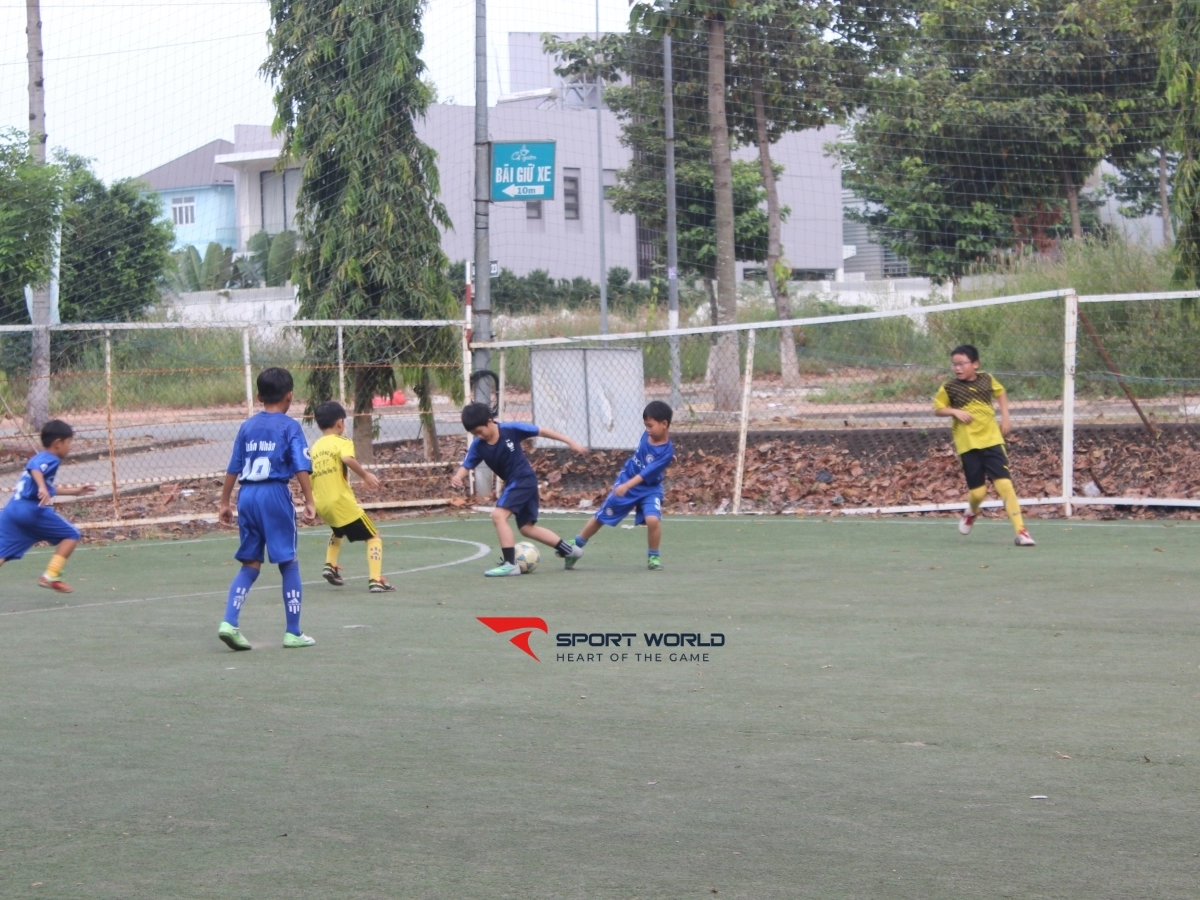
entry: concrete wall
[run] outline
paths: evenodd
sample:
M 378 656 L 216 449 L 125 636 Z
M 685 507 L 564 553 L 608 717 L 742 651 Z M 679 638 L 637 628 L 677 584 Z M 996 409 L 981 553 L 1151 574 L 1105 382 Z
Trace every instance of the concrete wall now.
M 188 292 L 164 298 L 162 309 L 170 320 L 193 323 L 234 322 L 252 322 L 260 324 L 278 324 L 289 323 L 295 318 L 299 305 L 296 299 L 295 289 L 290 286 L 232 290 Z
M 596 281 L 600 276 L 598 215 L 600 211 L 595 110 L 528 109 L 504 105 L 489 109 L 490 138 L 495 141 L 526 140 L 556 140 L 556 199 L 543 202 L 541 220 L 528 219 L 525 202 L 494 203 L 491 207 L 490 226 L 491 257 L 521 276 L 535 269 L 546 269 L 553 278 L 584 276 Z M 420 137 L 437 151 L 442 199 L 455 226 L 444 235 L 443 248 L 452 261 L 473 258 L 474 108 L 465 106 L 434 105 L 418 129 Z M 634 217 L 615 214 L 609 205 L 605 232 L 607 265 L 636 272 L 636 223 Z M 618 144 L 615 117 L 605 112 L 603 129 L 604 169 L 616 170 L 628 164 L 631 154 Z M 579 169 L 580 184 L 580 218 L 572 221 L 564 218 L 563 169 Z
M 778 181 L 778 191 L 781 204 L 791 208 L 788 220 L 783 224 L 781 237 L 784 257 L 794 269 L 823 270 L 834 274 L 842 265 L 842 195 L 840 167 L 825 154 L 824 146 L 838 140 L 838 127 L 829 127 L 785 134 L 770 148 L 773 162 L 784 167 Z M 744 147 L 734 153 L 737 159 L 757 160 L 757 147 Z

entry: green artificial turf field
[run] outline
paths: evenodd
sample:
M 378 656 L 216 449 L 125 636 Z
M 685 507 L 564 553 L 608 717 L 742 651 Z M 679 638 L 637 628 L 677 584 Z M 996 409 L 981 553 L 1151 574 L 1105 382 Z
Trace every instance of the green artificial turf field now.
M 285 652 L 278 572 L 267 566 L 241 618 L 255 652 L 232 653 L 216 640 L 235 538 L 83 546 L 65 571 L 77 592 L 66 599 L 35 587 L 46 550 L 0 568 L 0 680 L 0 896 L 7 898 L 339 898 L 1124 898 L 1194 898 L 1200 890 L 1200 648 L 1196 598 L 1198 528 L 1189 524 L 1032 522 L 1037 549 L 1015 549 L 1006 522 L 984 521 L 968 539 L 943 520 L 668 519 L 662 573 L 645 571 L 644 531 L 604 530 L 570 574 L 547 552 L 533 577 L 482 579 L 497 542 L 486 516 L 467 521 L 423 520 L 385 526 L 385 566 L 400 592 L 368 595 L 362 545 L 343 545 L 343 563 L 357 579 L 339 590 L 318 581 L 325 533 L 309 529 L 301 539 L 305 627 L 316 647 Z M 709 662 L 670 662 L 671 648 L 646 649 L 645 633 L 724 634 L 724 646 L 684 648 Z M 476 616 L 543 617 L 550 633 L 532 630 L 533 659 L 508 640 L 528 630 L 493 633 Z M 559 634 L 637 634 L 632 647 L 556 649 Z M 547 518 L 543 523 L 571 535 L 583 520 Z M 559 661 L 564 652 L 603 654 L 601 661 Z

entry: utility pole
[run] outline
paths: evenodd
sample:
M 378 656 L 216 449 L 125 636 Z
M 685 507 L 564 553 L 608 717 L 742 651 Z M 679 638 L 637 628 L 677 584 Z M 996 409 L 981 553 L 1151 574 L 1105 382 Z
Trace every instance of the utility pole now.
M 675 166 L 675 140 L 673 110 L 673 65 L 671 36 L 668 28 L 663 37 L 664 110 L 666 187 L 666 228 L 668 296 L 668 328 L 675 331 L 679 326 L 677 220 Z M 677 410 L 682 406 L 680 345 L 677 335 L 669 338 L 670 360 L 671 406 Z M 670 17 L 670 8 L 668 0 L 665 13 Z
M 33 325 L 31 362 L 28 383 L 26 417 L 29 427 L 38 431 L 49 419 L 50 373 L 50 296 L 48 286 L 33 286 L 31 308 L 31 321 Z M 44 165 L 46 157 L 45 97 L 40 9 L 39 0 L 26 0 L 27 20 L 29 117 L 30 155 L 36 163 Z
M 492 339 L 490 279 L 489 219 L 491 160 L 488 124 L 487 47 L 486 0 L 475 0 L 476 19 L 475 42 L 475 191 L 474 214 L 474 259 L 475 269 L 473 303 L 473 340 L 489 343 Z M 476 493 L 487 495 L 492 487 L 491 474 L 485 466 L 479 466 L 475 474 Z M 473 351 L 472 364 L 476 371 L 488 369 L 490 365 L 490 348 L 480 348 Z M 477 386 L 475 400 L 491 404 L 490 386 L 482 378 Z
M 598 182 L 599 212 L 598 220 L 600 267 L 600 330 L 602 334 L 608 334 L 608 308 L 606 250 L 605 242 L 606 220 L 605 174 L 603 160 L 602 113 L 603 103 L 603 78 L 600 71 L 599 48 L 600 35 L 599 20 L 599 0 L 595 0 L 595 36 L 597 47 L 597 56 L 594 60 L 596 83 L 597 120 Z

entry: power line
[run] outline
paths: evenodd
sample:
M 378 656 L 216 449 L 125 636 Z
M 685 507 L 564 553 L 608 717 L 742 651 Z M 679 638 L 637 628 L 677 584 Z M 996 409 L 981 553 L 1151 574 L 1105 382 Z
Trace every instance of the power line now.
M 44 62 L 55 62 L 147 52 L 158 50 L 193 46 L 193 45 L 233 40 L 250 37 L 265 37 L 265 32 L 255 32 L 208 39 L 195 40 L 179 43 L 88 54 L 82 54 L 73 56 L 51 57 L 46 58 Z M 0 63 L 0 66 L 23 66 L 27 63 L 23 60 L 16 62 Z

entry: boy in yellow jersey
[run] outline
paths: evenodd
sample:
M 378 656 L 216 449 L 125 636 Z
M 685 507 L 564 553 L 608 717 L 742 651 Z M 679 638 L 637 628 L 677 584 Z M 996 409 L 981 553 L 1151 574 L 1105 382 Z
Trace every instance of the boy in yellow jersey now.
M 1004 439 L 1011 429 L 1007 396 L 1004 387 L 987 372 L 979 371 L 979 353 L 975 346 L 964 344 L 952 350 L 951 361 L 955 378 L 942 385 L 934 399 L 934 415 L 953 418 L 952 429 L 956 452 L 960 457 L 967 483 L 969 508 L 960 521 L 959 530 L 964 535 L 970 532 L 980 507 L 986 496 L 986 480 L 990 479 L 997 493 L 1004 500 L 1006 511 L 1016 532 L 1016 546 L 1036 546 L 1025 527 L 1018 500 L 1011 479 Z M 999 403 L 1001 422 L 997 425 L 993 403 Z
M 326 581 L 335 586 L 343 586 L 344 580 L 337 562 L 343 538 L 366 542 L 369 577 L 369 592 L 374 593 L 394 592 L 396 588 L 382 577 L 382 542 L 372 522 L 358 504 L 347 480 L 347 470 L 356 472 L 372 490 L 380 485 L 378 477 L 365 470 L 355 458 L 353 442 L 344 437 L 346 413 L 341 404 L 331 401 L 318 405 L 314 419 L 324 435 L 311 448 L 313 494 L 317 513 L 332 530 L 327 549 L 326 561 L 322 574 Z

